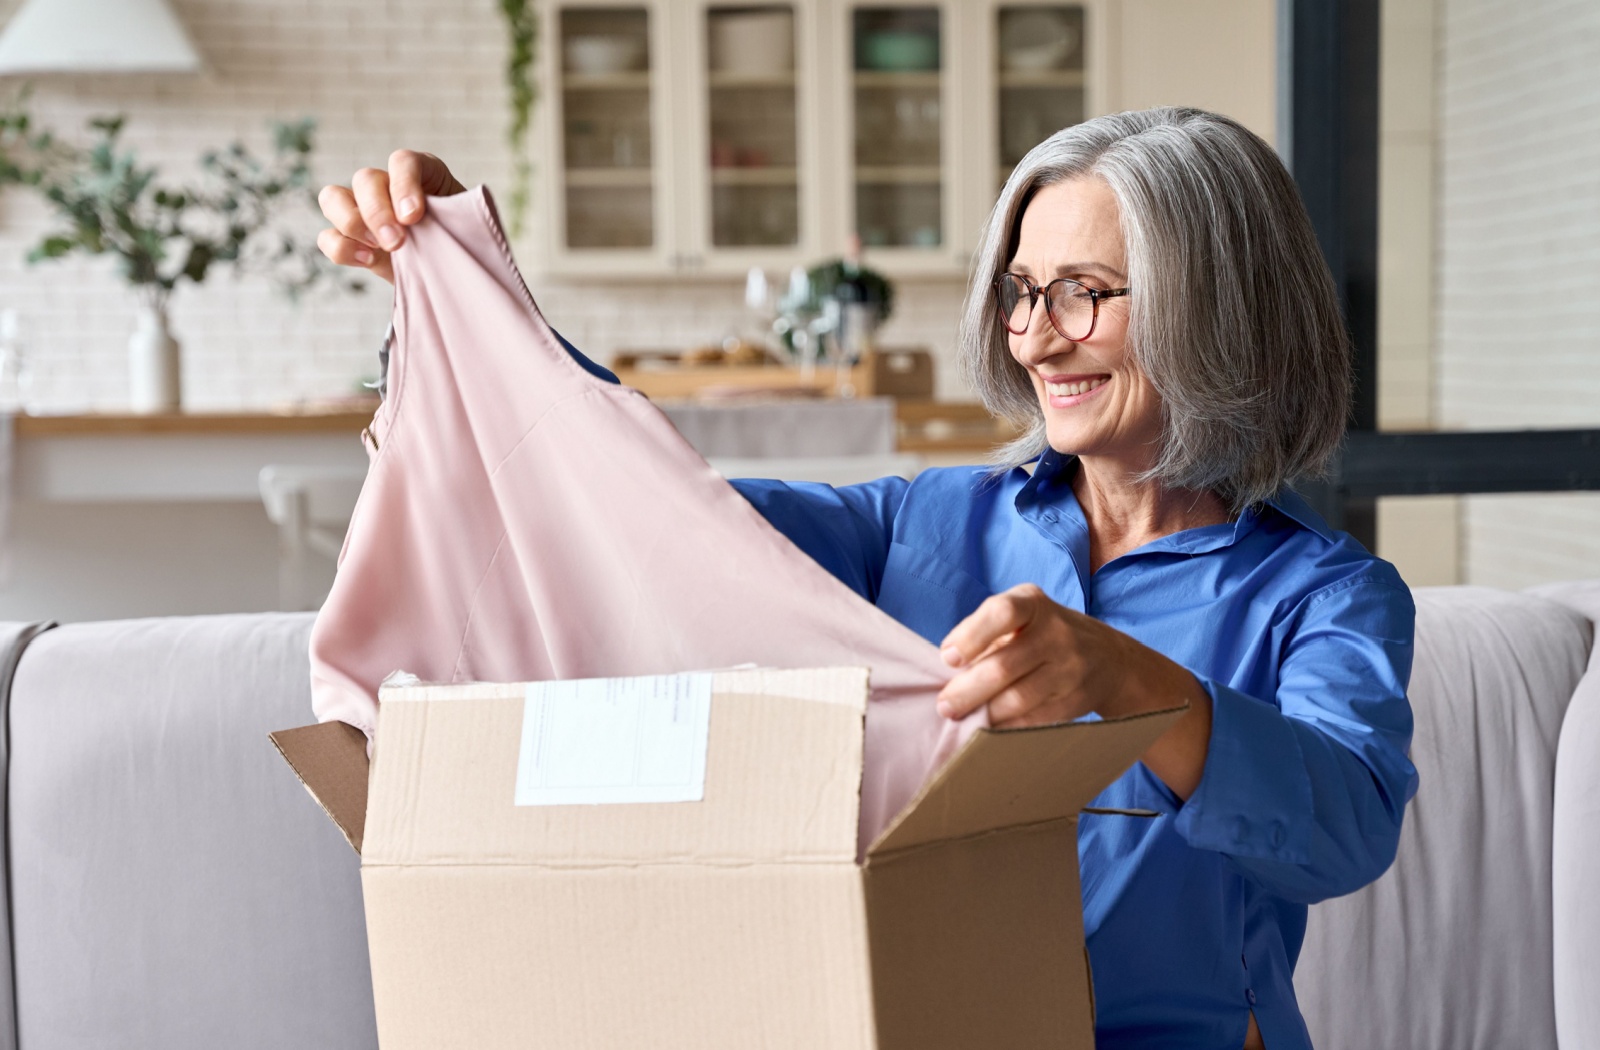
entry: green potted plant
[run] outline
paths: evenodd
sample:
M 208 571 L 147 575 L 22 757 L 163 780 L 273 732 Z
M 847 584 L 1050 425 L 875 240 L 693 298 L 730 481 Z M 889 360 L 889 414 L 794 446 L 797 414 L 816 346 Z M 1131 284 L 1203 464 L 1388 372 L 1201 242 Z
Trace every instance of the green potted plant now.
M 830 338 L 836 353 L 851 364 L 871 347 L 876 330 L 891 315 L 895 290 L 888 278 L 862 264 L 859 238 L 852 237 L 845 257 L 826 260 L 804 271 L 796 270 L 778 304 L 779 318 L 774 327 L 785 349 L 806 368 L 806 357 L 818 353 L 817 339 Z
M 20 101 L 0 111 L 0 187 L 22 186 L 40 193 L 53 207 L 59 225 L 27 253 L 30 264 L 76 254 L 111 255 L 138 299 L 138 320 L 130 342 L 131 408 L 137 412 L 174 412 L 180 405 L 179 347 L 167 328 L 167 304 L 181 282 L 200 284 L 218 263 L 263 272 L 283 291 L 294 298 L 325 279 L 359 291 L 359 283 L 335 274 L 317 250 L 274 225 L 283 204 L 296 197 L 315 203 L 310 158 L 315 124 L 309 119 L 272 125 L 273 154 L 260 159 L 239 142 L 201 155 L 203 179 L 199 185 L 179 186 L 158 182 L 158 169 L 141 163 L 119 140 L 126 120 L 120 116 L 92 118 L 88 146 L 70 143 L 51 130 L 37 126 Z

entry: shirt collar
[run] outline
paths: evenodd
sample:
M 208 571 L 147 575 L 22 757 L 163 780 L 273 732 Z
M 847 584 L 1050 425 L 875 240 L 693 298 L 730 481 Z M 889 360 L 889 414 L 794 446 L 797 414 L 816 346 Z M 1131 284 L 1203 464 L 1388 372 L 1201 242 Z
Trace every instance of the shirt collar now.
M 1284 488 L 1274 497 L 1267 501 L 1269 505 L 1298 524 L 1330 542 L 1335 542 L 1337 538 L 1335 532 L 1304 498 L 1290 489 Z
M 1078 562 L 1081 545 L 1082 562 L 1087 563 L 1087 522 L 1070 484 L 1077 465 L 1076 457 L 1048 449 L 1037 461 L 1035 469 L 1016 497 L 1016 510 L 1042 530 L 1066 543 Z M 1188 529 L 1155 540 L 1129 553 L 1135 555 L 1165 552 L 1195 555 L 1234 545 L 1256 528 L 1269 508 L 1332 543 L 1335 538 L 1331 529 L 1303 498 L 1286 488 L 1260 506 L 1247 508 L 1233 522 Z

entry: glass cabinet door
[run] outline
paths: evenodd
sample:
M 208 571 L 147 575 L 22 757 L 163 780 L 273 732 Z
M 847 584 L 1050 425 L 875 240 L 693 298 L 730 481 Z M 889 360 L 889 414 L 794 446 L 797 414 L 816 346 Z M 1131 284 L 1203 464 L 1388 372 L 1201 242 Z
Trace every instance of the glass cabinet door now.
M 644 7 L 568 8 L 559 9 L 558 39 L 561 64 L 561 96 L 565 247 L 573 249 L 650 249 L 655 243 L 652 107 L 650 11 Z
M 794 247 L 800 240 L 799 136 L 796 68 L 796 18 L 793 4 L 710 7 L 705 15 L 710 193 L 709 245 L 714 248 Z
M 861 6 L 853 10 L 851 24 L 855 228 L 867 248 L 938 248 L 945 243 L 943 192 L 941 78 L 944 64 L 941 11 L 937 6 Z
M 1060 129 L 1086 120 L 1085 83 L 1085 11 L 1081 5 L 1001 5 L 997 10 L 995 69 L 998 88 L 997 113 L 999 149 L 995 186 L 996 192 L 1030 149 Z

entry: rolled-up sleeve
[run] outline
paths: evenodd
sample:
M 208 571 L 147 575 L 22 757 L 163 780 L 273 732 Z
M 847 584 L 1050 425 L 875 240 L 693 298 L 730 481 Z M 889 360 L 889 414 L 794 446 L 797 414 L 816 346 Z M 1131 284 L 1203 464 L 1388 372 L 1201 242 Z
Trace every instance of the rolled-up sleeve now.
M 1242 874 L 1281 898 L 1308 904 L 1353 891 L 1382 875 L 1394 858 L 1405 805 L 1416 794 L 1417 773 L 1408 756 L 1413 720 L 1405 692 L 1411 670 L 1415 610 L 1409 591 L 1395 579 L 1366 576 L 1339 582 L 1308 597 L 1289 621 L 1292 633 L 1283 652 L 1275 697 L 1256 698 L 1222 683 L 1200 678 L 1213 703 L 1212 733 L 1201 783 L 1179 812 L 1175 827 L 1191 846 L 1223 853 Z
M 895 517 L 910 483 L 900 477 L 887 477 L 863 484 L 835 487 L 819 483 L 740 479 L 730 482 L 766 520 L 831 573 L 868 601 L 876 601 L 891 543 Z

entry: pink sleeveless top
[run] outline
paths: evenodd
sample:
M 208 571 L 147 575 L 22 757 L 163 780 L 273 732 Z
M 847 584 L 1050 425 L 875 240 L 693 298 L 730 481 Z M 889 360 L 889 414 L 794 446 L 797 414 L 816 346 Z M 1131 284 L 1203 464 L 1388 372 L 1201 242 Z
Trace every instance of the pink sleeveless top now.
M 311 636 L 313 704 L 320 720 L 343 720 L 373 736 L 379 682 L 398 668 L 435 682 L 516 681 L 674 673 L 751 663 L 771 667 L 864 666 L 871 668 L 861 826 L 862 845 L 873 839 L 980 720 L 952 724 L 935 713 L 934 696 L 950 674 L 931 645 L 847 588 L 774 529 L 687 444 L 641 393 L 591 376 L 559 345 L 514 266 L 488 191 L 429 199 L 427 215 L 394 258 L 396 292 L 388 394 L 367 436 L 372 465 L 350 524 L 337 576 Z

